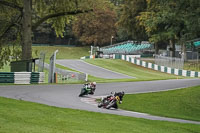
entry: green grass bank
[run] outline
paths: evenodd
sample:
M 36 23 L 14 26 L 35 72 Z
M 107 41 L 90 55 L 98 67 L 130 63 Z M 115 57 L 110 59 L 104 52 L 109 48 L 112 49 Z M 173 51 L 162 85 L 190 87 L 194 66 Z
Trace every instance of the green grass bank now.
M 63 108 L 59 108 L 45 105 L 34 103 L 17 100 L 9 99 L 0 97 L 0 132 L 5 133 L 39 133 L 37 132 L 44 133 L 109 133 L 113 132 L 126 133 L 198 133 L 200 130 L 200 126 L 193 124 L 185 124 L 169 122 L 148 120 L 129 117 L 114 115 L 98 113 L 85 111 L 76 110 Z
M 49 62 L 49 60 L 52 54 L 57 50 L 58 50 L 58 54 L 57 52 L 56 57 L 58 59 L 80 59 L 80 57 L 87 56 L 91 53 L 89 53 L 90 48 L 88 47 L 68 47 L 52 46 L 34 46 L 32 47 L 33 51 L 33 57 L 39 57 L 40 52 L 42 51 L 46 53 L 45 60 L 45 62 Z
M 164 116 L 168 117 L 186 119 L 191 120 L 200 121 L 200 86 L 197 86 L 188 88 L 181 89 L 168 91 L 158 92 L 139 94 L 126 94 L 124 97 L 123 102 L 120 106 L 121 109 L 133 111 L 146 113 L 158 116 Z
M 178 79 L 184 78 L 184 77 L 168 74 L 146 68 L 139 66 L 136 65 L 129 62 L 128 62 L 118 59 L 112 60 L 114 59 L 94 59 L 96 60 L 91 59 L 87 59 L 86 62 L 102 67 L 113 71 L 125 74 L 136 78 L 130 79 L 126 79 L 116 80 L 117 82 L 132 81 L 139 81 L 162 80 L 171 79 L 175 79 L 180 78 Z M 95 80 L 100 82 L 103 79 L 98 79 L 98 78 Z M 114 81 L 113 79 L 112 81 Z

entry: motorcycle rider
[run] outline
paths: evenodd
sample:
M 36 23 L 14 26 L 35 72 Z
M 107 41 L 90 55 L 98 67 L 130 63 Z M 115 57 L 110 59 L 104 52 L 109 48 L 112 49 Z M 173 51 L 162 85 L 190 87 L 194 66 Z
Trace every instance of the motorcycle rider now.
M 111 92 L 111 94 L 107 96 L 102 99 L 102 103 L 106 105 L 106 107 L 109 103 L 107 102 L 110 102 L 106 99 L 109 99 L 113 97 L 116 97 L 114 98 L 118 97 L 120 99 L 116 100 L 120 103 L 118 104 L 121 104 L 123 99 L 124 94 L 123 90 L 122 92 L 113 92 L 115 93 Z M 118 108 L 117 101 L 112 107 L 117 109 Z M 104 105 L 100 104 L 100 106 L 98 104 L 98 107 L 101 107 Z M 108 108 L 110 108 L 109 106 Z
M 88 94 L 94 94 L 94 92 L 96 89 L 96 82 L 93 82 L 84 84 L 85 85 L 85 89 L 90 93 Z
M 115 92 L 115 96 L 119 96 L 120 100 L 119 99 L 119 104 L 122 104 L 123 97 L 125 93 L 124 92 L 124 91 L 116 93 Z
M 124 95 L 124 94 L 123 90 L 122 92 L 113 92 L 115 93 L 111 92 L 112 93 L 105 98 L 109 98 L 113 96 L 117 96 L 121 95 L 119 96 Z

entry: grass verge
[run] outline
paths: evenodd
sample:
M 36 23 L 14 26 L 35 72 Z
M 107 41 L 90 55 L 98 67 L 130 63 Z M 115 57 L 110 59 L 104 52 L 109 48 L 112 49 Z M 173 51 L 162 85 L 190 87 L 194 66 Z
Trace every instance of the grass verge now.
M 134 77 L 137 77 L 134 79 L 125 79 L 115 80 L 118 81 L 141 81 L 154 80 L 158 80 L 173 79 L 180 78 L 178 79 L 184 78 L 184 77 L 173 75 L 165 73 L 160 72 L 146 68 L 133 64 L 129 62 L 117 59 L 118 60 L 106 59 L 97 59 L 93 60 L 91 59 L 87 59 L 86 62 L 102 67 L 107 69 L 121 73 Z
M 40 132 L 45 133 L 92 133 L 110 133 L 116 131 L 122 133 L 134 132 L 135 133 L 192 133 L 196 132 L 196 133 L 200 131 L 200 126 L 193 124 L 185 124 L 169 122 L 148 120 L 129 117 L 99 113 L 84 111 L 70 109 L 53 107 L 40 104 L 10 99 L 0 97 L 0 132 L 9 133 L 13 132 L 16 133 L 20 133 L 24 132 L 29 133 L 36 133 Z
M 34 58 L 39 57 L 40 52 L 42 51 L 46 52 L 45 58 L 45 62 L 49 63 L 50 58 L 54 52 L 54 51 L 58 50 L 58 54 L 57 52 L 56 57 L 58 59 L 80 59 L 80 57 L 84 56 L 89 55 L 89 52 L 87 52 L 91 49 L 88 47 L 67 47 L 51 46 L 34 46 L 32 47 L 33 51 L 33 56 Z
M 200 121 L 200 86 L 197 86 L 193 87 L 176 90 L 167 91 L 161 92 L 148 93 L 142 94 L 126 94 L 124 97 L 123 102 L 120 106 L 121 109 L 129 110 L 133 111 L 146 113 L 159 116 L 163 116 L 177 118 L 199 121 Z

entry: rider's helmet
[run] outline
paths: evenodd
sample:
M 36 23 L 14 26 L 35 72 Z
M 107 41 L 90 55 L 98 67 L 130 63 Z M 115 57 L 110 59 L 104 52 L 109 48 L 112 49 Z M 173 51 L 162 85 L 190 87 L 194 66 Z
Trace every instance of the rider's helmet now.
M 96 82 L 92 82 L 91 85 L 94 87 L 96 87 Z

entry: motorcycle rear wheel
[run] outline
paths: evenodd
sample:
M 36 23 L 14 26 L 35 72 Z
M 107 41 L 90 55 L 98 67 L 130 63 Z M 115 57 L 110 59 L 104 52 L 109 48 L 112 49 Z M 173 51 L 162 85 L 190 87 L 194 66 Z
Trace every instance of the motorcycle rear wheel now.
M 84 90 L 84 87 L 81 91 L 81 94 L 80 92 L 79 97 L 83 97 L 82 96 L 87 94 L 87 92 L 88 91 Z
M 113 103 L 109 103 L 106 107 L 106 109 L 110 109 L 110 108 L 115 106 L 116 102 L 111 102 Z

